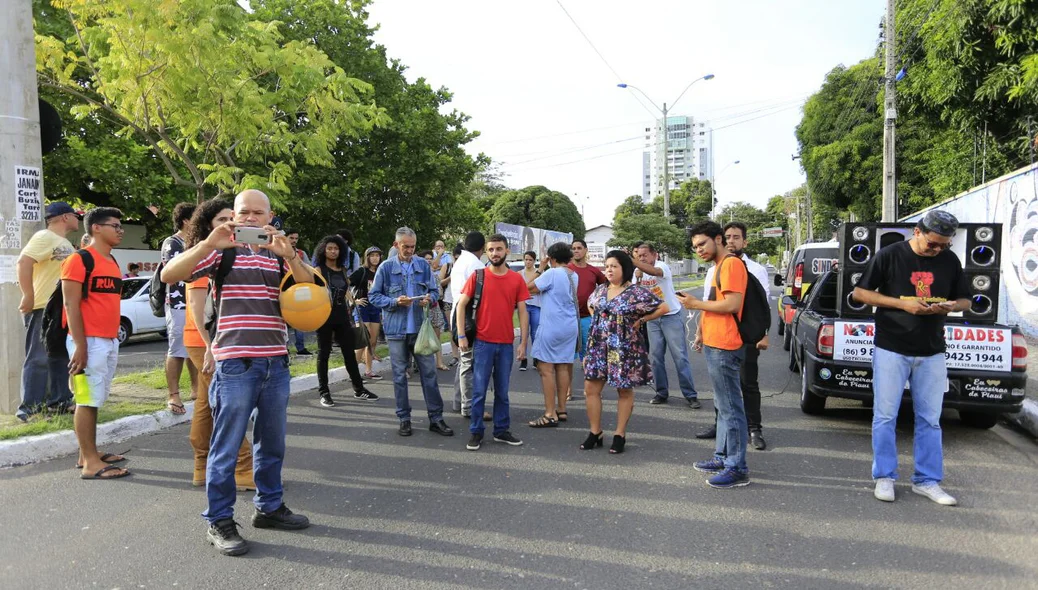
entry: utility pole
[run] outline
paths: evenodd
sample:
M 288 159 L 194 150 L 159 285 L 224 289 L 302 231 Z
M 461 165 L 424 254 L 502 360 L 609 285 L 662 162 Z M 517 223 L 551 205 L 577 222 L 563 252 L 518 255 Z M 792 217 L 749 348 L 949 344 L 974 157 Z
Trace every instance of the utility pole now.
M 663 157 L 664 213 L 665 218 L 669 223 L 670 203 L 669 174 L 669 166 L 668 162 L 669 156 L 669 135 L 667 121 L 667 103 L 664 102 L 662 109 Z
M 805 213 L 807 228 L 807 242 L 814 242 L 813 222 L 812 201 L 809 181 L 805 183 L 807 194 L 805 204 Z
M 16 280 L 15 264 L 23 241 L 43 227 L 43 207 L 41 133 L 35 64 L 32 5 L 31 0 L 16 0 L 6 3 L 7 15 L 0 23 L 0 68 L 7 81 L 0 90 L 0 216 L 4 221 L 0 229 L 0 372 L 0 413 L 14 414 L 20 402 L 21 369 L 25 355 L 23 336 L 25 332 L 18 306 L 21 296 Z M 27 188 L 19 188 L 19 179 Z
M 895 81 L 896 75 L 895 34 L 895 0 L 887 0 L 887 7 L 884 36 L 885 44 L 885 90 L 884 113 L 885 118 L 883 160 L 882 222 L 896 222 L 896 185 L 895 166 L 896 154 L 895 150 L 896 110 L 896 96 Z

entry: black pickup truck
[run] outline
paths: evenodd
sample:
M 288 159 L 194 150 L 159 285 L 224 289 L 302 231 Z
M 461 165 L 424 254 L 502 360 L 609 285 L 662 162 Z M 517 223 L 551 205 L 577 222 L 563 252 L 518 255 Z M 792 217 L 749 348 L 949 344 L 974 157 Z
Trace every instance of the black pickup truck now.
M 790 328 L 793 335 L 789 355 L 789 369 L 801 373 L 800 407 L 806 414 L 823 413 L 827 396 L 860 400 L 869 407 L 872 402 L 872 341 L 874 322 L 870 319 L 842 319 L 836 312 L 839 274 L 834 268 L 813 284 L 805 297 L 799 303 L 786 296 L 783 303 L 797 307 Z M 976 325 L 949 316 L 946 325 L 948 385 L 943 407 L 958 410 L 962 423 L 979 428 L 990 428 L 996 423 L 1000 414 L 1020 411 L 1027 379 L 1026 367 L 1027 355 L 1026 343 L 1018 328 L 998 324 Z M 910 394 L 906 391 L 905 400 L 910 402 Z

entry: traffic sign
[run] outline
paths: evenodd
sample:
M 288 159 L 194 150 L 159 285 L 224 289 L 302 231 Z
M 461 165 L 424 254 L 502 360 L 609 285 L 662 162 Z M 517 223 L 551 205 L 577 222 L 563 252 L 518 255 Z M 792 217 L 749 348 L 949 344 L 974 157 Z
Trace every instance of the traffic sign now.
M 769 228 L 762 228 L 762 237 L 767 238 L 771 238 L 782 237 L 784 230 L 780 227 L 773 227 Z

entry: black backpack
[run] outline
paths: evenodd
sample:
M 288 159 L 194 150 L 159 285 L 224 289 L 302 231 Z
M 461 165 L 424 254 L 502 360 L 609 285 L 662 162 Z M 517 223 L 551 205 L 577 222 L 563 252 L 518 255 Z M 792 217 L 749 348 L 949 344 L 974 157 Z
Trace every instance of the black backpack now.
M 161 281 L 161 274 L 166 262 L 161 262 L 152 276 L 149 285 L 149 302 L 152 313 L 157 317 L 165 317 L 165 307 L 168 290 L 167 284 Z M 172 235 L 170 239 L 179 241 L 183 246 L 183 241 L 179 238 Z
M 485 277 L 485 269 L 480 268 L 475 271 L 476 276 L 474 294 L 466 306 L 464 314 L 465 318 L 464 334 L 470 348 L 474 345 L 477 333 L 476 316 L 482 295 Z M 456 322 L 452 322 L 452 334 L 455 344 L 458 344 Z
M 63 310 L 64 304 L 62 286 L 62 281 L 59 279 L 55 290 L 50 297 L 46 305 L 41 326 L 41 337 L 49 357 L 64 357 L 67 353 L 66 343 L 68 334 L 68 326 L 63 324 Z M 91 253 L 84 249 L 76 250 L 83 262 L 85 273 L 82 289 L 82 300 L 87 300 L 89 293 L 89 284 L 91 275 L 94 269 L 94 260 Z
M 223 250 L 219 265 L 208 289 L 204 314 L 205 322 L 204 327 L 210 337 L 210 342 L 214 341 L 216 336 L 219 314 L 219 302 L 224 282 L 234 266 L 237 252 L 235 247 Z M 279 280 L 284 278 L 284 261 L 280 256 L 276 256 L 279 272 Z
M 742 317 L 740 321 L 738 312 L 732 314 L 742 340 L 744 344 L 755 344 L 765 337 L 771 323 L 770 309 L 766 291 L 754 275 L 750 273 L 745 263 L 740 257 L 731 256 L 743 264 L 747 275 L 747 287 L 743 302 Z M 715 300 L 721 291 L 720 276 L 720 263 L 715 272 Z

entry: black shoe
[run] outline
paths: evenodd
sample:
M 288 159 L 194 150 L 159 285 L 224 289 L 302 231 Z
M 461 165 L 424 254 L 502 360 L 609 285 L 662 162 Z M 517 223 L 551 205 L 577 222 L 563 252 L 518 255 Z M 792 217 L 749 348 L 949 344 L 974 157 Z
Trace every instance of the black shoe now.
M 751 445 L 757 450 L 765 450 L 767 446 L 765 439 L 764 439 L 760 430 L 752 430 L 749 434 L 749 440 Z
M 580 446 L 580 449 L 585 450 L 591 450 L 596 447 L 603 447 L 603 433 L 601 432 L 597 433 L 597 434 L 589 432 L 588 436 Z
M 401 421 L 398 432 L 400 436 L 408 437 L 412 435 L 412 426 L 410 420 Z
M 313 353 L 304 348 L 305 349 L 297 350 L 296 353 L 297 355 L 302 356 L 312 356 Z
M 715 439 L 717 434 L 716 430 L 716 426 L 711 426 L 695 434 L 695 438 L 700 439 Z
M 657 394 L 648 402 L 652 405 L 659 405 L 668 403 L 668 398 L 661 396 Z
M 692 398 L 690 399 L 686 398 L 688 406 L 692 409 L 701 409 L 702 405 L 697 398 Z
M 466 446 L 466 449 L 472 451 L 476 451 L 480 449 L 483 436 L 482 434 L 472 434 Z
M 528 366 L 527 359 L 523 359 L 520 363 L 519 370 L 522 371 L 526 371 Z
M 613 441 L 609 451 L 610 454 L 619 454 L 624 452 L 624 448 L 626 440 L 624 436 L 618 435 L 614 435 Z
M 448 426 L 444 420 L 441 419 L 437 421 L 430 423 L 429 430 L 438 434 L 445 436 L 452 436 L 456 433 Z
M 503 433 L 493 435 L 493 441 L 504 443 L 513 446 L 521 446 L 524 442 L 512 435 L 510 431 L 504 431 Z
M 233 519 L 229 518 L 217 521 L 211 524 L 206 535 L 207 540 L 211 544 L 224 555 L 233 556 L 243 555 L 248 552 L 249 548 L 247 543 L 240 535 L 237 530 L 238 525 Z
M 331 396 L 329 392 L 325 392 L 320 395 L 320 402 L 322 406 L 327 407 L 331 407 L 335 406 L 335 403 Z
M 298 530 L 308 528 L 311 524 L 306 516 L 295 514 L 288 508 L 286 504 L 282 503 L 280 507 L 272 512 L 268 513 L 264 513 L 256 510 L 252 519 L 252 525 L 256 528 L 271 528 L 283 530 Z
M 356 390 L 355 389 L 354 398 L 361 401 L 369 401 L 371 402 L 379 400 L 379 396 L 368 390 L 362 386 Z

